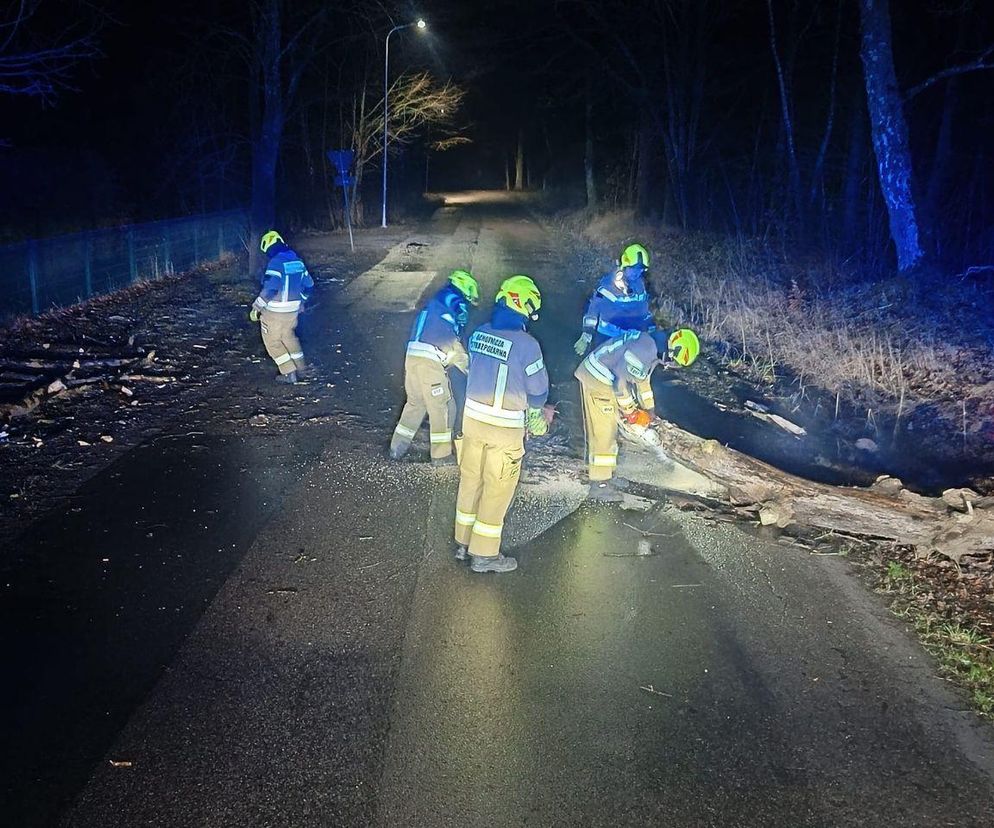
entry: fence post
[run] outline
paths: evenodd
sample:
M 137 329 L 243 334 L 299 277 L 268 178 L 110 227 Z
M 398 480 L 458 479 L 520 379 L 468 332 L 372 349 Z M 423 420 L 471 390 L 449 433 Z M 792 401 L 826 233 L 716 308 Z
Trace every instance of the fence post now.
M 30 284 L 32 307 L 32 314 L 37 315 L 40 311 L 40 305 L 38 291 L 38 275 L 37 242 L 33 239 L 28 242 L 27 252 L 28 254 L 28 272 Z
M 137 267 L 134 242 L 134 230 L 132 225 L 129 225 L 127 231 L 128 252 L 130 272 L 130 282 L 133 283 L 137 280 Z
M 93 294 L 92 281 L 92 233 L 88 232 L 84 234 L 84 271 L 85 295 L 87 299 L 91 298 Z

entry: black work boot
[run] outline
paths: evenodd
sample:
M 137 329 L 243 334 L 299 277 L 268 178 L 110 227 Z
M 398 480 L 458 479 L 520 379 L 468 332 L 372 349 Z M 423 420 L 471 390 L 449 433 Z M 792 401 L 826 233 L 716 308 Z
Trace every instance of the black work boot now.
M 508 557 L 501 554 L 495 556 L 484 556 L 470 555 L 471 564 L 470 567 L 473 572 L 478 573 L 502 573 L 514 571 L 517 567 L 517 560 L 512 557 Z
M 391 460 L 395 461 L 399 461 L 403 459 L 407 453 L 408 447 L 396 447 L 398 448 L 391 447 L 389 450 L 389 456 Z
M 458 544 L 454 551 L 454 559 L 463 562 L 470 560 L 468 549 L 465 545 Z
M 298 381 L 297 373 L 293 371 L 286 374 L 279 374 L 276 378 L 276 382 L 286 384 L 296 384 Z
M 431 465 L 434 467 L 455 467 L 457 464 L 456 458 L 452 454 L 439 458 L 431 458 Z

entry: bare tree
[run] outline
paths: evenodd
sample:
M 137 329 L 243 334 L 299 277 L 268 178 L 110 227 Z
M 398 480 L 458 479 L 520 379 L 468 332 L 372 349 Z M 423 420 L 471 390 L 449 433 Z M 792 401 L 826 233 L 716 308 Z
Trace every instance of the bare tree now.
M 912 187 L 912 168 L 908 132 L 895 72 L 891 41 L 891 29 L 888 0 L 860 0 L 861 30 L 861 54 L 874 150 L 876 155 L 879 183 L 888 212 L 890 233 L 896 248 L 899 271 L 907 272 L 922 263 L 924 255 L 920 239 L 917 208 Z
M 307 64 L 314 54 L 325 12 L 323 5 L 302 14 L 298 9 L 291 19 L 291 4 L 285 0 L 252 0 L 252 37 L 249 53 L 255 58 L 252 64 L 252 95 L 250 99 L 250 109 L 252 124 L 252 189 L 250 219 L 250 231 L 253 238 L 273 225 L 275 218 L 276 196 L 276 171 L 286 120 Z M 255 245 L 250 248 L 255 255 Z
M 767 0 L 769 31 L 769 42 L 776 72 L 779 95 L 781 104 L 782 122 L 787 147 L 789 186 L 794 209 L 799 213 L 801 209 L 801 176 L 797 157 L 793 113 L 784 69 L 778 49 L 776 27 L 772 0 Z
M 588 77 L 585 93 L 584 110 L 584 131 L 585 135 L 584 152 L 584 175 L 586 199 L 586 206 L 591 209 L 595 208 L 598 202 L 595 175 L 594 149 L 593 130 L 593 106 L 589 76 Z
M 450 82 L 438 82 L 429 72 L 413 72 L 403 74 L 393 81 L 389 91 L 390 110 L 388 129 L 390 150 L 397 153 L 430 127 L 444 131 L 444 138 L 438 139 L 436 149 L 447 149 L 470 140 L 460 132 L 457 120 L 466 90 Z M 382 154 L 383 110 L 382 98 L 370 106 L 365 87 L 354 97 L 351 121 L 348 125 L 354 157 L 353 198 L 358 221 L 362 218 L 361 184 L 364 172 L 370 163 Z
M 62 90 L 72 89 L 71 83 L 72 73 L 80 63 L 101 56 L 96 37 L 100 24 L 98 19 L 78 16 L 55 33 L 46 37 L 36 34 L 34 25 L 42 8 L 42 0 L 19 0 L 8 4 L 0 19 L 0 94 L 38 98 L 45 104 L 51 104 Z

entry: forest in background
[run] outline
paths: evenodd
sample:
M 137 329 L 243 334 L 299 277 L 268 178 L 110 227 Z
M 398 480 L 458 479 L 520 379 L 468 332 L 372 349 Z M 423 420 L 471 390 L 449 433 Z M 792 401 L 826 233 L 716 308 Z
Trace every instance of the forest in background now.
M 870 274 L 930 264 L 951 275 L 993 263 L 990 143 L 994 16 L 980 0 L 695 0 L 499 2 L 482 5 L 427 0 L 420 4 L 266 0 L 158 3 L 36 1 L 8 4 L 0 77 L 27 73 L 23 57 L 43 53 L 35 68 L 45 82 L 2 83 L 9 112 L 0 157 L 0 184 L 7 195 L 0 220 L 7 238 L 251 205 L 254 224 L 333 228 L 343 220 L 326 150 L 347 147 L 358 154 L 353 197 L 358 221 L 379 204 L 384 37 L 391 27 L 427 17 L 427 31 L 397 31 L 391 41 L 391 188 L 396 205 L 413 204 L 422 191 L 469 187 L 541 188 L 560 204 L 601 209 L 629 209 L 664 226 L 742 236 Z M 63 50 L 53 72 L 51 49 Z

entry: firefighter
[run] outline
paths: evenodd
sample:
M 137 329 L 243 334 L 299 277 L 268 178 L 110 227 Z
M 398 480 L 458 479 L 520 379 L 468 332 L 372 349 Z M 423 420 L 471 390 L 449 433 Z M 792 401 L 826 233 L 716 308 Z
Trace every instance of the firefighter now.
M 457 404 L 450 379 L 450 372 L 464 376 L 468 371 L 469 359 L 461 338 L 468 321 L 469 305 L 477 306 L 479 302 L 479 289 L 477 281 L 468 271 L 459 269 L 452 272 L 446 285 L 431 298 L 415 319 L 407 347 L 405 365 L 405 388 L 407 399 L 390 444 L 390 459 L 400 460 L 408 450 L 427 413 L 429 420 L 431 462 L 435 465 L 455 465 L 453 454 L 453 427 L 456 423 Z
M 475 329 L 469 340 L 470 367 L 467 382 L 455 523 L 456 560 L 469 560 L 473 572 L 510 572 L 517 568 L 517 559 L 500 554 L 503 521 L 518 483 L 526 430 L 537 437 L 547 433 L 554 411 L 546 402 L 550 385 L 540 345 L 527 331 L 529 321 L 537 320 L 542 297 L 535 283 L 528 276 L 518 275 L 505 279 L 500 288 L 490 322 Z
M 260 322 L 262 339 L 268 353 L 278 367 L 277 382 L 294 384 L 308 371 L 301 345 L 296 333 L 297 320 L 302 306 L 307 300 L 314 283 L 304 263 L 275 230 L 271 230 L 262 235 L 259 248 L 269 259 L 259 295 L 255 300 L 249 314 L 251 322 Z
M 573 374 L 580 383 L 589 479 L 589 499 L 601 502 L 621 501 L 620 486 L 614 480 L 618 451 L 618 413 L 631 425 L 645 429 L 658 422 L 650 379 L 653 369 L 658 365 L 674 364 L 685 367 L 693 363 L 699 354 L 700 344 L 696 334 L 689 329 L 679 329 L 670 334 L 662 331 L 646 332 L 632 331 L 609 340 L 590 353 Z
M 655 329 L 654 319 L 649 306 L 649 299 L 645 281 L 650 259 L 648 250 L 640 243 L 633 243 L 623 249 L 616 269 L 602 277 L 588 303 L 582 321 L 583 331 L 573 347 L 578 356 L 583 356 L 591 346 L 597 347 L 608 339 L 619 336 L 628 331 L 651 331 Z

